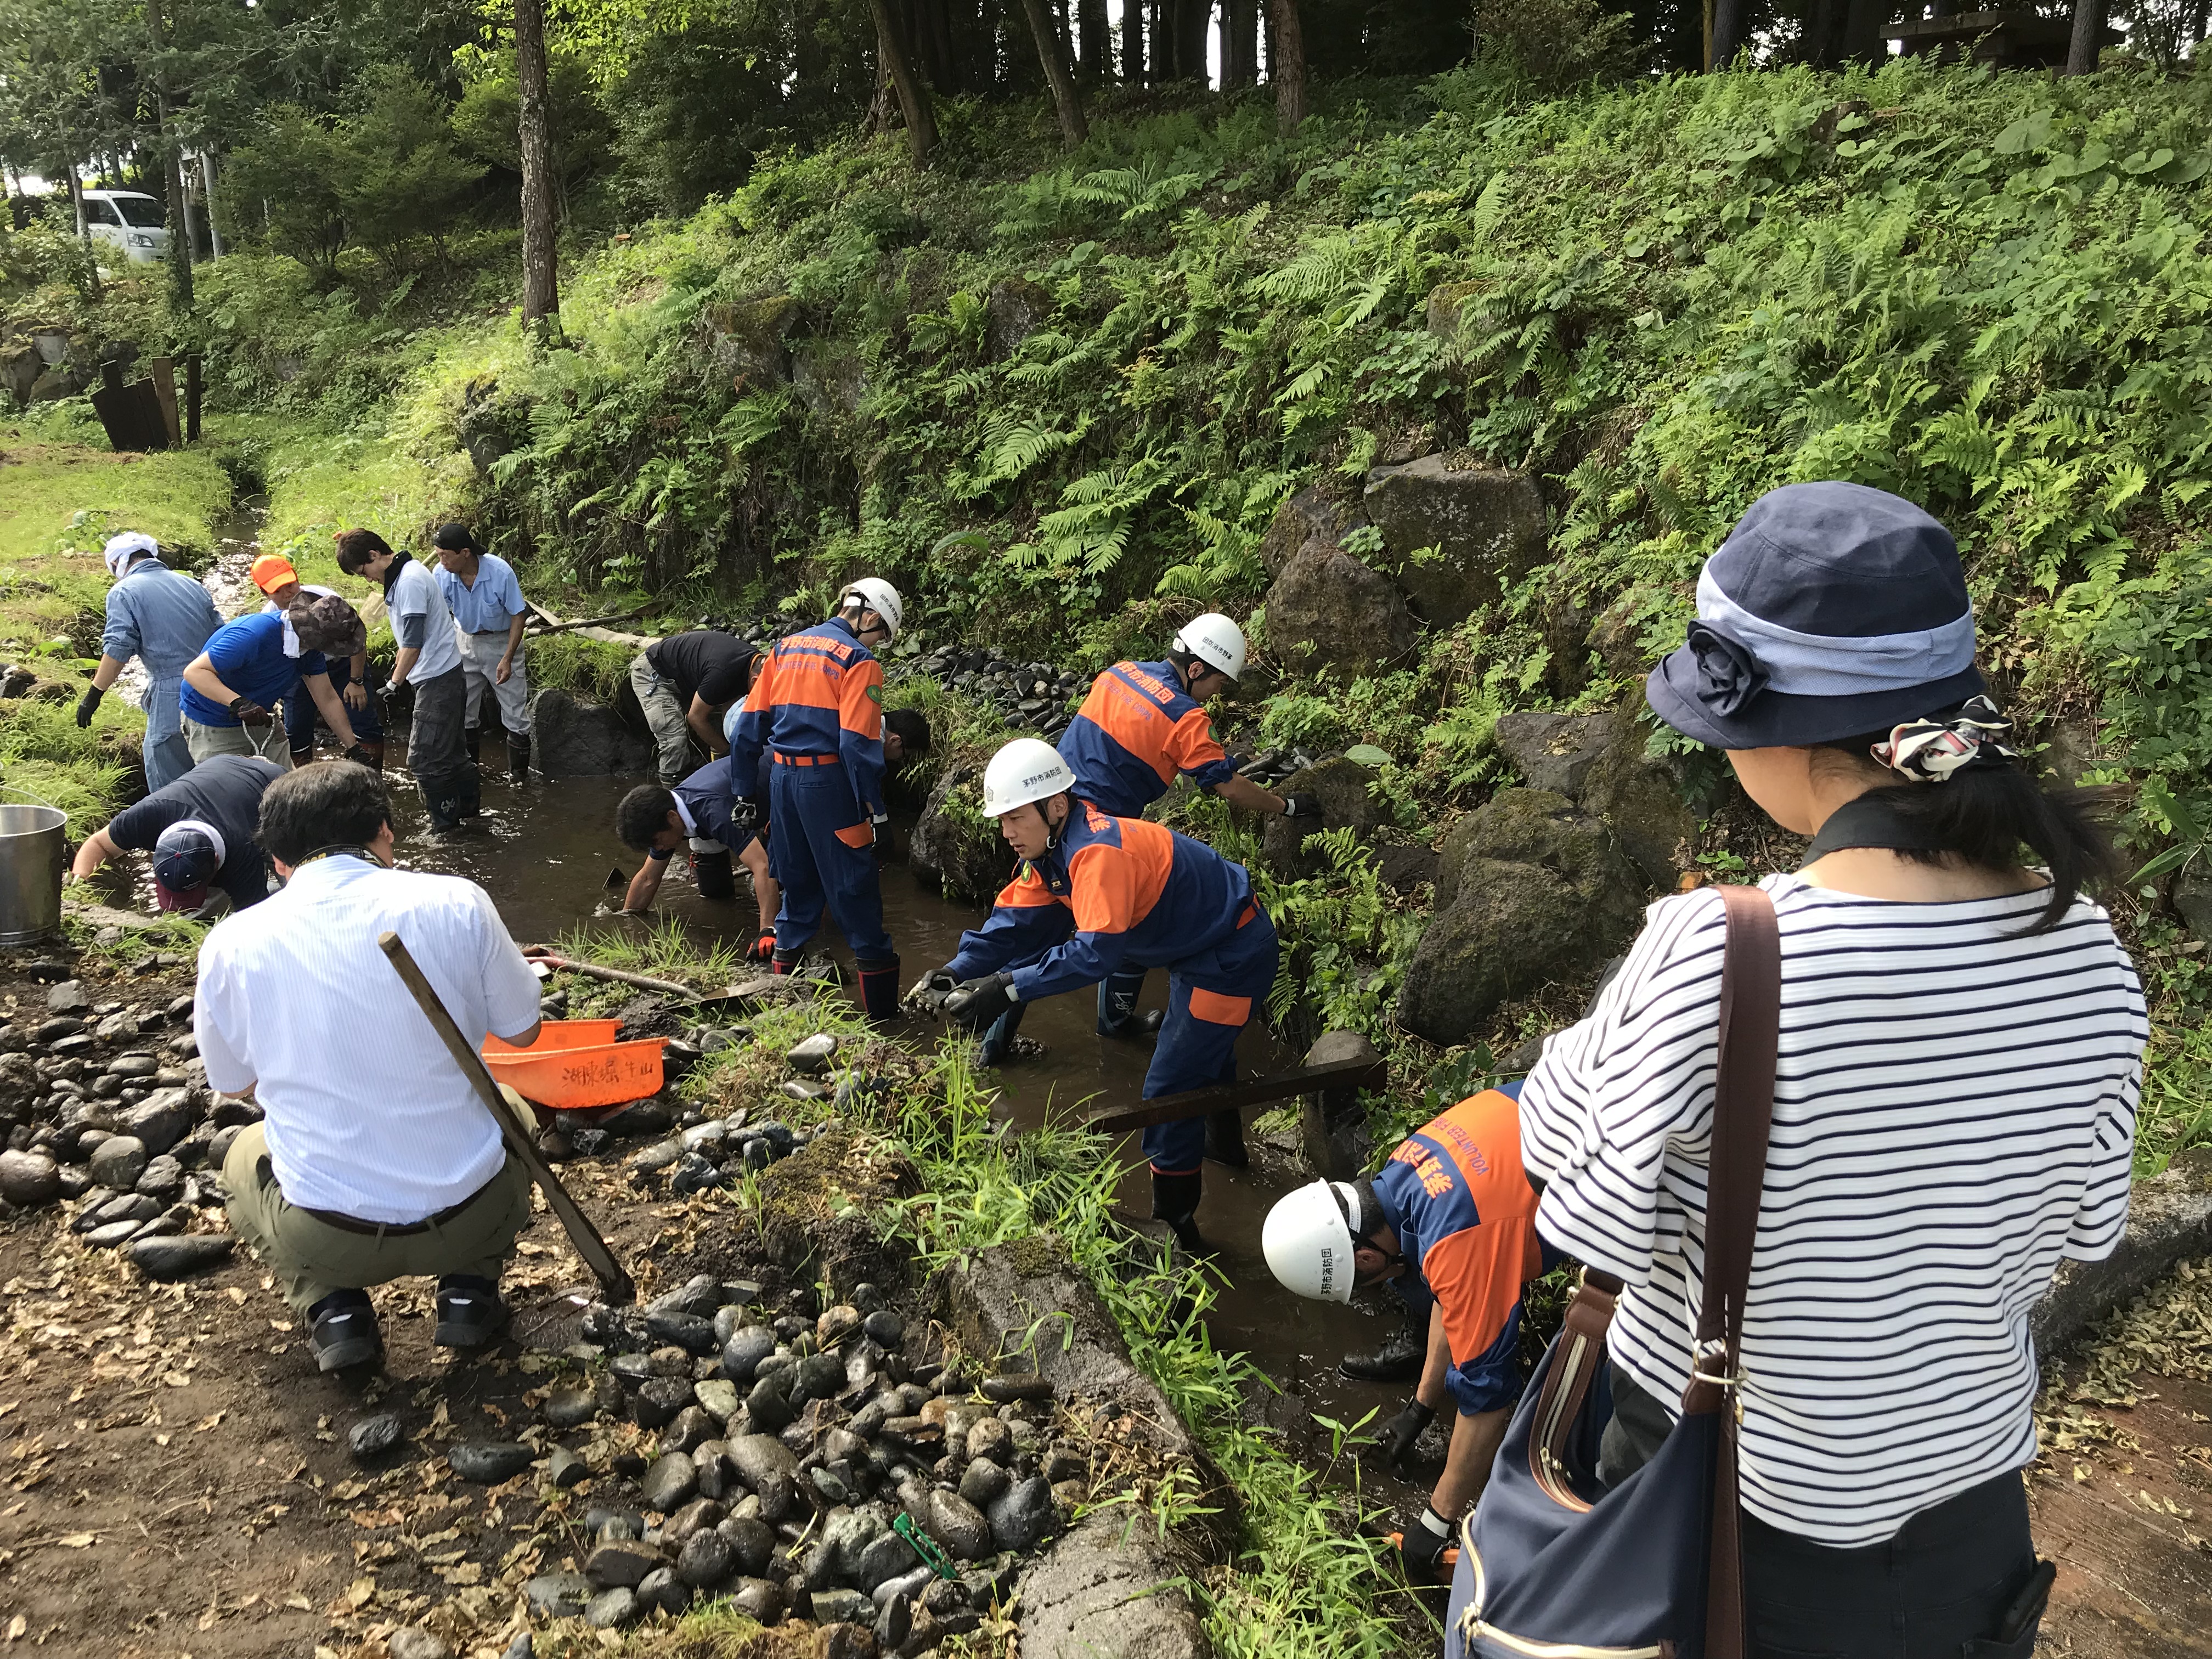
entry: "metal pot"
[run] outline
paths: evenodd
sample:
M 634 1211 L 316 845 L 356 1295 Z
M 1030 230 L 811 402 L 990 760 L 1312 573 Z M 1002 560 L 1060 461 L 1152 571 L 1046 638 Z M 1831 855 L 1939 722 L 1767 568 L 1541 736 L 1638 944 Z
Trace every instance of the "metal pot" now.
M 0 801 L 0 946 L 33 943 L 58 931 L 65 861 L 65 813 L 49 805 Z

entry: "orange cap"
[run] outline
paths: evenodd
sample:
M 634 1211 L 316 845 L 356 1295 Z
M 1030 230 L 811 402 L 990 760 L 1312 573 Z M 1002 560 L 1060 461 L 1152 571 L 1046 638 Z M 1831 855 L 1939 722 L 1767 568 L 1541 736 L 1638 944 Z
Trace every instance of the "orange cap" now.
M 254 585 L 266 594 L 287 584 L 299 581 L 296 570 L 289 559 L 280 555 L 268 554 L 257 558 L 251 567 L 250 574 Z

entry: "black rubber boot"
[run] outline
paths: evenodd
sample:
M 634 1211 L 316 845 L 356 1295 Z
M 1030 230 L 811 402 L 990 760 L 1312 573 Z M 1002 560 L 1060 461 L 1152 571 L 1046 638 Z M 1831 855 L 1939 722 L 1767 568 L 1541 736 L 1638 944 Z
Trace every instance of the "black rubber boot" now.
M 1209 1253 L 1211 1249 L 1198 1230 L 1194 1216 L 1202 1194 L 1202 1174 L 1198 1171 L 1169 1175 L 1156 1170 L 1152 1175 L 1153 1218 L 1166 1223 L 1182 1249 L 1194 1254 Z
M 382 738 L 361 740 L 361 746 L 368 757 L 367 763 L 371 770 L 380 775 L 384 771 L 386 763 L 386 741 Z
M 371 1299 L 364 1290 L 347 1289 L 335 1291 L 313 1304 L 308 1311 L 309 1344 L 321 1372 L 329 1372 L 378 1361 L 383 1352 L 380 1329 Z
M 469 760 L 472 765 L 480 764 L 481 756 L 482 728 L 476 725 L 470 725 L 465 727 L 465 742 Z
M 872 1022 L 884 1023 L 895 1019 L 898 1013 L 900 959 L 895 956 L 887 958 L 856 960 L 860 1003 L 864 1012 Z
M 494 1340 L 507 1324 L 508 1311 L 495 1284 L 477 1275 L 445 1274 L 438 1282 L 435 1297 L 437 1321 L 433 1341 L 437 1346 L 465 1349 L 479 1348 Z
M 726 849 L 712 853 L 695 852 L 690 855 L 693 873 L 701 897 L 710 900 L 725 901 L 735 899 L 736 890 L 731 855 Z
M 532 752 L 532 741 L 529 736 L 517 736 L 510 732 L 506 739 L 511 781 L 518 784 L 528 781 Z
M 1337 1366 L 1340 1375 L 1350 1380 L 1376 1382 L 1403 1382 L 1417 1381 L 1422 1373 L 1426 1351 L 1425 1330 L 1409 1321 L 1371 1354 L 1346 1355 Z
M 1206 1160 L 1233 1169 L 1243 1170 L 1250 1165 L 1241 1113 L 1233 1109 L 1210 1114 L 1206 1121 L 1204 1155 Z
M 796 948 L 787 950 L 779 947 L 774 951 L 770 962 L 770 973 L 776 976 L 787 976 L 795 969 L 801 959 L 801 949 Z

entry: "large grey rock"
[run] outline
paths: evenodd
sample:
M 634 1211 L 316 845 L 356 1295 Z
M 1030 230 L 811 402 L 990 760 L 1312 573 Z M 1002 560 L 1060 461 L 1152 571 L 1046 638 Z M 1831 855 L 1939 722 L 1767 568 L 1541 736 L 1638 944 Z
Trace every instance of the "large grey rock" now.
M 638 774 L 652 770 L 655 756 L 649 736 L 633 730 L 617 708 L 582 700 L 558 687 L 540 691 L 532 702 L 535 764 L 549 777 Z
M 571 1617 L 581 1613 L 592 1594 L 592 1586 L 583 1575 L 570 1571 L 545 1574 L 528 1580 L 523 1586 L 523 1597 L 533 1617 L 547 1620 Z
M 643 1611 L 634 1589 L 617 1586 L 592 1597 L 584 1611 L 585 1624 L 594 1629 L 612 1630 L 623 1628 L 635 1621 Z
M 650 1572 L 667 1564 L 659 1548 L 635 1540 L 611 1539 L 595 1546 L 585 1560 L 584 1574 L 592 1586 L 603 1589 L 613 1587 L 635 1587 Z
M 807 343 L 792 353 L 792 386 L 800 402 L 818 419 L 838 426 L 850 423 L 861 415 L 871 387 L 864 360 L 850 344 L 815 341 Z
M 1613 734 L 1613 724 L 1601 714 L 1571 715 L 1548 712 L 1512 712 L 1498 719 L 1492 739 L 1531 788 L 1556 792 L 1572 799 L 1579 799 L 1589 769 L 1609 750 Z
M 1197 1613 L 1178 1583 L 1189 1571 L 1141 1522 L 1124 1534 L 1124 1523 L 1102 1515 L 1081 1525 L 1036 1561 L 1020 1578 L 1017 1598 L 1020 1623 L 1018 1643 L 1023 1659 L 1101 1659 L 1102 1655 L 1146 1659 L 1212 1659 L 1212 1650 Z
M 1013 356 L 1028 337 L 1054 314 L 1058 304 L 1051 291 L 1030 278 L 1017 276 L 994 284 L 986 300 L 986 346 L 993 361 L 1003 361 Z
M 18 1207 L 30 1208 L 52 1202 L 60 1194 L 59 1169 L 54 1159 L 43 1153 L 27 1151 L 0 1152 L 0 1198 Z
M 2134 1182 L 2125 1231 L 2113 1254 L 2102 1261 L 2062 1261 L 2051 1287 L 2031 1314 L 2030 1328 L 2039 1352 L 2047 1355 L 2064 1348 L 2107 1312 L 2124 1306 L 2136 1295 L 2172 1272 L 2181 1260 L 2212 1252 L 2212 1149 L 2197 1148 L 2181 1155 L 2162 1174 Z
M 1530 475 L 1499 470 L 1452 468 L 1438 454 L 1370 472 L 1363 501 L 1368 519 L 1382 532 L 1389 559 L 1376 563 L 1404 588 L 1425 621 L 1437 629 L 1455 626 L 1480 607 L 1498 603 L 1506 587 L 1543 562 L 1546 553 L 1546 513 L 1540 490 Z
M 1683 799 L 1681 781 L 1673 761 L 1650 757 L 1647 727 L 1641 717 L 1642 697 L 1633 696 L 1603 718 L 1611 732 L 1583 781 L 1579 804 L 1611 826 L 1619 844 L 1655 890 L 1672 890 L 1697 831 L 1697 819 Z
M 790 356 L 785 341 L 799 318 L 799 305 L 789 295 L 772 294 L 744 300 L 712 304 L 701 309 L 695 343 L 713 377 L 726 384 L 742 381 L 744 391 L 768 390 L 787 383 L 790 372 Z
M 1370 796 L 1369 789 L 1376 775 L 1355 761 L 1340 757 L 1292 774 L 1274 787 L 1276 793 L 1309 794 L 1318 798 L 1322 810 L 1319 818 L 1304 816 L 1293 819 L 1270 813 L 1262 822 L 1262 856 L 1268 867 L 1279 875 L 1291 878 L 1325 872 L 1328 864 L 1323 854 L 1305 850 L 1306 839 L 1326 830 L 1351 827 L 1364 841 L 1389 819 L 1386 811 Z
M 228 1233 L 167 1236 L 138 1238 L 127 1247 L 125 1255 L 148 1278 L 164 1282 L 182 1279 L 198 1271 L 228 1261 L 235 1249 L 236 1238 Z
M 144 1172 L 150 1158 L 144 1143 L 131 1136 L 116 1135 L 99 1145 L 87 1162 L 89 1171 L 96 1183 L 120 1191 L 130 1191 Z
M 1260 550 L 1263 566 L 1270 580 L 1279 577 L 1292 560 L 1310 544 L 1317 542 L 1324 549 L 1334 549 L 1346 533 L 1363 520 L 1358 507 L 1327 497 L 1320 485 L 1300 490 L 1285 500 L 1278 508 L 1261 542 Z
M 1640 921 L 1646 885 L 1605 825 L 1551 791 L 1506 790 L 1456 827 L 1447 841 L 1437 884 L 1437 908 L 1406 969 L 1397 1008 L 1398 1022 L 1418 1035 L 1443 1046 L 1465 1042 L 1480 1032 L 1500 1004 L 1544 985 L 1593 969 L 1626 945 Z
M 1049 1483 L 1040 1475 L 1017 1481 L 989 1506 L 988 1516 L 993 1541 L 1000 1549 L 1020 1553 L 1030 1550 L 1059 1527 Z
M 937 881 L 947 896 L 980 902 L 991 899 L 1005 884 L 1012 868 L 1012 857 L 995 823 L 980 815 L 981 772 L 979 768 L 957 764 L 949 767 L 933 787 L 909 840 L 908 864 L 916 874 Z
M 1410 656 L 1419 641 L 1419 630 L 1403 595 L 1390 580 L 1340 549 L 1317 539 L 1308 544 L 1285 568 L 1267 592 L 1267 640 L 1274 653 L 1293 669 L 1336 668 L 1348 675 L 1376 673 Z
M 1332 1089 L 1304 1095 L 1299 1097 L 1301 1143 L 1309 1167 L 1320 1178 L 1348 1182 L 1360 1178 L 1373 1167 L 1373 1149 L 1358 1089 Z M 1370 1061 L 1377 1057 L 1373 1045 L 1363 1033 L 1342 1030 L 1323 1032 L 1304 1057 L 1304 1066 L 1316 1066 L 1349 1060 Z

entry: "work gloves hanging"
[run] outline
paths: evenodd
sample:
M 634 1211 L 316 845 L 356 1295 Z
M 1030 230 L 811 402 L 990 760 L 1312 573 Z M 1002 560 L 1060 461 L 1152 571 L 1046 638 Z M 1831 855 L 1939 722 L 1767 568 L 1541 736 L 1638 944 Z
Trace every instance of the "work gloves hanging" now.
M 1310 793 L 1299 794 L 1286 794 L 1283 797 L 1285 804 L 1282 815 L 1287 818 L 1319 817 L 1322 813 L 1322 805 L 1317 796 Z
M 942 1008 L 945 1017 L 971 1030 L 983 1030 L 1015 1006 L 1018 999 L 1012 993 L 1012 975 L 1003 972 L 963 982 L 945 998 Z
M 95 685 L 88 688 L 76 708 L 76 724 L 81 730 L 88 728 L 104 696 L 102 689 Z
M 1411 1402 L 1384 1425 L 1379 1446 L 1385 1463 L 1394 1467 L 1401 1463 L 1410 1453 L 1420 1435 L 1433 1420 L 1436 1413 L 1432 1408 L 1416 1400 Z

